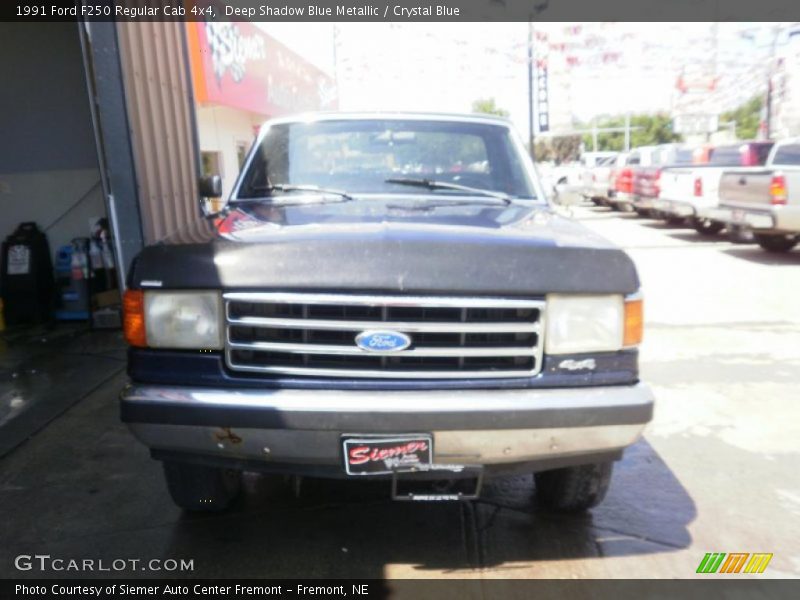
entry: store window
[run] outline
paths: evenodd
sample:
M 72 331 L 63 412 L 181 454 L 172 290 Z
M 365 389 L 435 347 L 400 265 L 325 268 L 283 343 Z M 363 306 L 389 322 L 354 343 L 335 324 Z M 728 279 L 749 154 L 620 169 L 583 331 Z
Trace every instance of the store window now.
M 222 154 L 219 152 L 202 151 L 201 154 L 203 176 L 217 175 L 224 176 Z
M 201 151 L 202 176 L 218 175 L 224 179 L 222 152 L 215 152 Z M 225 203 L 223 198 L 211 199 L 211 209 L 217 211 L 222 210 Z
M 249 147 L 250 143 L 241 141 L 236 144 L 237 161 L 240 172 L 244 165 Z

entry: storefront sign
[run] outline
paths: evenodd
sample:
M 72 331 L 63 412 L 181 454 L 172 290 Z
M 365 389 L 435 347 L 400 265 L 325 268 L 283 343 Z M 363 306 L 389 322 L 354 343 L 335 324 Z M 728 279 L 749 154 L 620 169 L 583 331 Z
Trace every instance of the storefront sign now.
M 330 77 L 251 23 L 245 22 L 196 22 L 186 23 L 196 101 L 200 104 L 215 104 L 246 110 L 269 117 L 309 110 L 334 110 L 337 106 L 335 85 Z

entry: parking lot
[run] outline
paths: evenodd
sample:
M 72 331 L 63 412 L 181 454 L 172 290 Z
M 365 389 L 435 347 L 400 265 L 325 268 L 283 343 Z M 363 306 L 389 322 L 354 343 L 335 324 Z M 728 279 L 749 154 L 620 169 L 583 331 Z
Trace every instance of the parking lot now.
M 797 476 L 800 430 L 800 250 L 773 256 L 750 244 L 740 244 L 602 208 L 582 206 L 571 210 L 588 226 L 628 250 L 638 266 L 646 301 L 646 326 L 641 377 L 652 385 L 657 398 L 656 414 L 645 435 L 618 464 L 607 501 L 583 518 L 550 514 L 534 507 L 532 478 L 522 477 L 494 481 L 479 502 L 432 504 L 392 503 L 384 484 L 304 480 L 297 496 L 291 486 L 264 477 L 248 476 L 246 497 L 231 511 L 217 516 L 187 516 L 171 503 L 159 467 L 118 421 L 116 395 L 126 378 L 121 369 L 47 427 L 0 461 L 1 576 L 41 576 L 39 572 L 19 572 L 14 565 L 16 555 L 43 554 L 70 559 L 184 558 L 194 560 L 193 577 L 576 578 L 691 578 L 705 552 L 766 552 L 775 554 L 763 577 L 800 577 L 800 480 Z M 138 576 L 162 576 L 170 573 L 134 572 Z M 46 577 L 71 573 L 45 572 Z

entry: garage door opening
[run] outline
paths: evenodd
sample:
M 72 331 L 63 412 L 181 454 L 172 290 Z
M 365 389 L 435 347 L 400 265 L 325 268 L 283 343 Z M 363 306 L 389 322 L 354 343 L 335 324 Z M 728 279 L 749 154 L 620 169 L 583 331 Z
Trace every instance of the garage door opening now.
M 95 387 L 124 368 L 119 320 L 119 271 L 112 238 L 113 225 L 108 218 L 101 167 L 79 26 L 74 23 L 43 23 L 27 25 L 0 23 L 0 80 L 4 82 L 0 102 L 0 239 L 3 243 L 0 265 L 0 295 L 3 305 L 0 332 L 0 456 L 29 437 Z
M 32 26 L 14 26 L 0 23 L 0 43 L 3 59 L 0 63 L 0 76 L 4 82 L 4 92 L 0 98 L 0 114 L 4 115 L 3 135 L 0 139 L 0 238 L 5 240 L 0 285 L 3 301 L 4 333 L 7 340 L 18 339 L 56 327 L 64 330 L 92 325 L 113 326 L 118 323 L 117 269 L 105 201 L 78 27 L 68 23 L 51 23 Z

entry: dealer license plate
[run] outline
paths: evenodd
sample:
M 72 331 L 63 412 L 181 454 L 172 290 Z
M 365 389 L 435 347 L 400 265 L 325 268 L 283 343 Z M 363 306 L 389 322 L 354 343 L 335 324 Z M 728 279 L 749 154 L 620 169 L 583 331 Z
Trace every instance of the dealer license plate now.
M 407 470 L 417 467 L 430 467 L 432 460 L 432 435 L 416 434 L 412 435 L 347 437 L 343 439 L 344 461 L 346 473 L 350 475 L 370 475 L 389 474 L 399 469 Z

